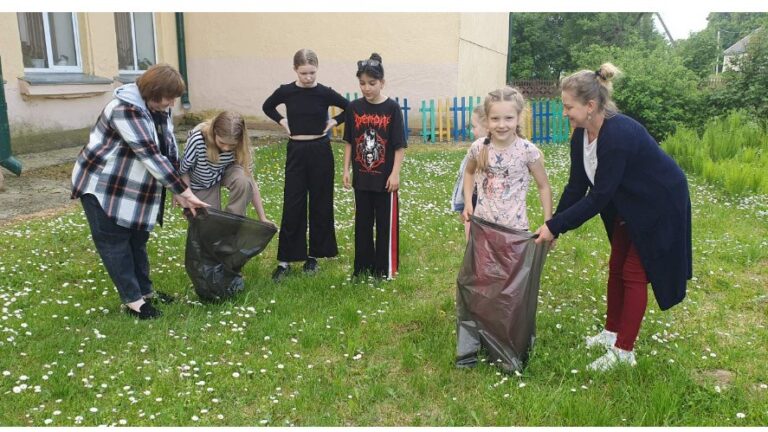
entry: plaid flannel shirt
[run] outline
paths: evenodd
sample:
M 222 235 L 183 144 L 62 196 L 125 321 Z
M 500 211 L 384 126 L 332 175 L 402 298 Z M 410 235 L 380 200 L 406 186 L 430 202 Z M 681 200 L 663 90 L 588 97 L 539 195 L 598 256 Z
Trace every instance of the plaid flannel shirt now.
M 72 200 L 90 192 L 96 197 L 107 215 L 118 225 L 126 228 L 149 231 L 154 227 L 160 206 L 162 188 L 166 187 L 176 194 L 183 193 L 187 186 L 178 174 L 178 150 L 170 114 L 168 116 L 164 143 L 159 143 L 166 146 L 168 156 L 163 156 L 158 141 L 158 135 L 150 112 L 144 107 L 138 106 L 116 97 L 104 109 L 90 133 L 89 143 L 83 148 L 78 156 L 72 175 Z

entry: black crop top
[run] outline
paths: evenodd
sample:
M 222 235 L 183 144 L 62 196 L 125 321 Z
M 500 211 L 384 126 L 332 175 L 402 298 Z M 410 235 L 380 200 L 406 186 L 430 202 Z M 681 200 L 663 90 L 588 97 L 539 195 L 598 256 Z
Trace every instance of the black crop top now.
M 331 88 L 318 83 L 315 87 L 305 88 L 297 86 L 295 82 L 282 85 L 271 95 L 267 98 L 262 107 L 265 114 L 279 124 L 283 117 L 276 109 L 278 105 L 285 104 L 289 127 L 292 135 L 321 135 L 326 126 L 328 118 L 328 106 L 335 106 L 345 110 L 349 102 L 342 96 Z M 346 115 L 342 112 L 334 117 L 338 124 L 343 124 Z

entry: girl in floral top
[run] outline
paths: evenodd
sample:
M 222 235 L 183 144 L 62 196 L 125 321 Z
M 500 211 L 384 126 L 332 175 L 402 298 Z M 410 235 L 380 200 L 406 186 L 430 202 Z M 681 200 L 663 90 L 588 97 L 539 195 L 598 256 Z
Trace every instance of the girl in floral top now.
M 520 136 L 519 120 L 525 103 L 523 96 L 516 88 L 505 87 L 492 92 L 485 98 L 484 106 L 487 117 L 488 136 L 474 142 L 468 152 L 468 161 L 465 168 L 464 189 L 465 207 L 463 213 L 465 220 L 469 221 L 471 215 L 518 230 L 528 230 L 529 226 L 526 210 L 526 195 L 531 175 L 537 184 L 545 222 L 552 217 L 552 199 L 551 188 L 544 168 L 541 151 L 534 145 Z M 472 204 L 472 194 L 476 184 L 478 197 L 476 209 Z

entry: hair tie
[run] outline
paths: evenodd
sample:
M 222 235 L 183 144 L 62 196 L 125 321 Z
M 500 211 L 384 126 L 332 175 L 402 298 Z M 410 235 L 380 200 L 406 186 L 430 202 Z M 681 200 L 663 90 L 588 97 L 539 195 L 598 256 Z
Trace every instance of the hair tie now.
M 595 75 L 599 78 L 605 80 L 605 77 L 601 74 L 601 70 L 599 69 L 597 70 L 595 70 Z

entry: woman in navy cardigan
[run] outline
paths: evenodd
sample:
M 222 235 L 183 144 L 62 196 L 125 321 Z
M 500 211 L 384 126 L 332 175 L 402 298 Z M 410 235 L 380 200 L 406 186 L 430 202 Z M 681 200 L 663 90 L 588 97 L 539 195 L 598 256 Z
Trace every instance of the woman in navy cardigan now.
M 686 292 L 686 281 L 692 277 L 691 207 L 686 177 L 676 163 L 664 152 L 641 124 L 629 117 L 618 113 L 611 96 L 612 89 L 611 80 L 620 70 L 607 62 L 596 71 L 583 70 L 565 78 L 561 84 L 564 113 L 575 128 L 570 143 L 571 168 L 568 181 L 553 217 L 537 230 L 537 242 L 550 241 L 561 234 L 578 227 L 599 213 L 603 221 L 611 244 L 605 329 L 597 335 L 586 338 L 587 347 L 604 346 L 608 352 L 587 367 L 593 370 L 605 371 L 620 363 L 636 365 L 633 349 L 647 305 L 647 283 L 651 283 L 655 297 L 661 309 L 665 310 L 682 301 Z

